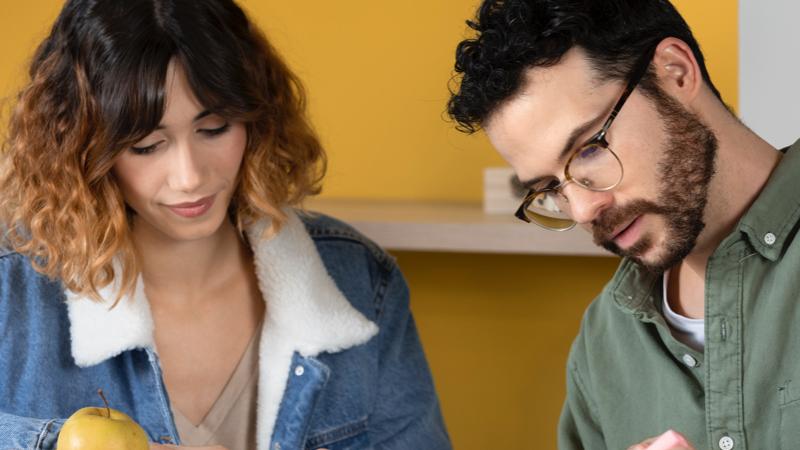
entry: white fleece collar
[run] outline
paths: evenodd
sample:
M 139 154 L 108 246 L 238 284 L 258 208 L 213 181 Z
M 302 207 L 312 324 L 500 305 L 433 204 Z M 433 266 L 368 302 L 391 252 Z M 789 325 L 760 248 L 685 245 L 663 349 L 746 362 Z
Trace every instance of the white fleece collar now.
M 263 220 L 246 230 L 253 248 L 256 273 L 260 289 L 267 304 L 259 351 L 260 369 L 257 428 L 258 449 L 267 449 L 287 380 L 292 356 L 295 351 L 308 358 L 324 352 L 336 352 L 366 342 L 379 332 L 377 326 L 356 310 L 344 296 L 328 273 L 304 225 L 295 212 L 287 210 L 288 220 L 278 234 L 266 241 L 259 238 L 269 221 Z M 137 348 L 155 348 L 153 334 L 153 320 L 141 277 L 138 278 L 133 295 L 123 297 L 115 308 L 109 310 L 118 289 L 117 285 L 109 286 L 99 292 L 104 300 L 100 302 L 66 291 L 67 298 L 73 358 L 78 366 L 86 367 L 98 364 L 125 351 Z

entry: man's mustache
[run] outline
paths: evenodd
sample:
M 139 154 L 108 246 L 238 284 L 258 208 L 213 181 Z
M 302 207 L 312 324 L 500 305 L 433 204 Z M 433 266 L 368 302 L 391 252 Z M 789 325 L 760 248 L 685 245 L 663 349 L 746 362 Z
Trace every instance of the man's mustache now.
M 647 200 L 636 200 L 619 207 L 613 207 L 603 211 L 596 219 L 591 222 L 592 228 L 593 239 L 596 244 L 605 247 L 608 243 L 613 243 L 614 233 L 620 225 L 631 221 L 637 217 L 646 213 L 657 214 L 667 214 L 668 208 Z

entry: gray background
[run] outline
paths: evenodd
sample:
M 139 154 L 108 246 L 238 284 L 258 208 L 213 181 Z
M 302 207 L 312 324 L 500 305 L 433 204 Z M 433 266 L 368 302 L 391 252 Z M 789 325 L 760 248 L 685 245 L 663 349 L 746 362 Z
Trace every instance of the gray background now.
M 740 35 L 739 80 L 740 86 L 739 109 L 743 122 L 773 145 L 780 148 L 791 144 L 800 137 L 800 0 L 739 0 L 739 29 Z

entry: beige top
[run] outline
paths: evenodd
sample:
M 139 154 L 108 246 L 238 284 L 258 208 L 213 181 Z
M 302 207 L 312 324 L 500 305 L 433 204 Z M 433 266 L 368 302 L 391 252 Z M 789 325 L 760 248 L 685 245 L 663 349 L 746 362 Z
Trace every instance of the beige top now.
M 201 423 L 196 426 L 191 422 L 173 406 L 173 414 L 182 445 L 202 446 L 211 445 L 221 445 L 230 450 L 251 450 L 256 448 L 256 408 L 258 377 L 258 353 L 261 330 L 260 325 L 250 341 L 242 357 L 223 390 Z

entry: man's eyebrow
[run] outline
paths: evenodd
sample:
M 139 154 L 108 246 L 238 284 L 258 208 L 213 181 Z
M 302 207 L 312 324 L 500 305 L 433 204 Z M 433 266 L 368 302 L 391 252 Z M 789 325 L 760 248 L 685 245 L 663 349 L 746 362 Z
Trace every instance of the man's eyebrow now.
M 198 114 L 193 118 L 193 122 L 195 122 L 213 113 L 209 110 L 204 110 Z M 159 124 L 156 128 L 158 130 L 163 129 L 165 128 L 163 124 Z
M 602 120 L 606 118 L 607 114 L 604 112 L 596 117 L 585 122 L 572 131 L 565 145 L 559 154 L 557 161 L 563 161 L 574 148 L 578 139 L 586 134 L 591 129 L 598 126 Z M 524 188 L 529 189 L 543 180 L 552 177 L 552 175 L 545 176 L 541 176 L 527 181 L 519 181 Z

